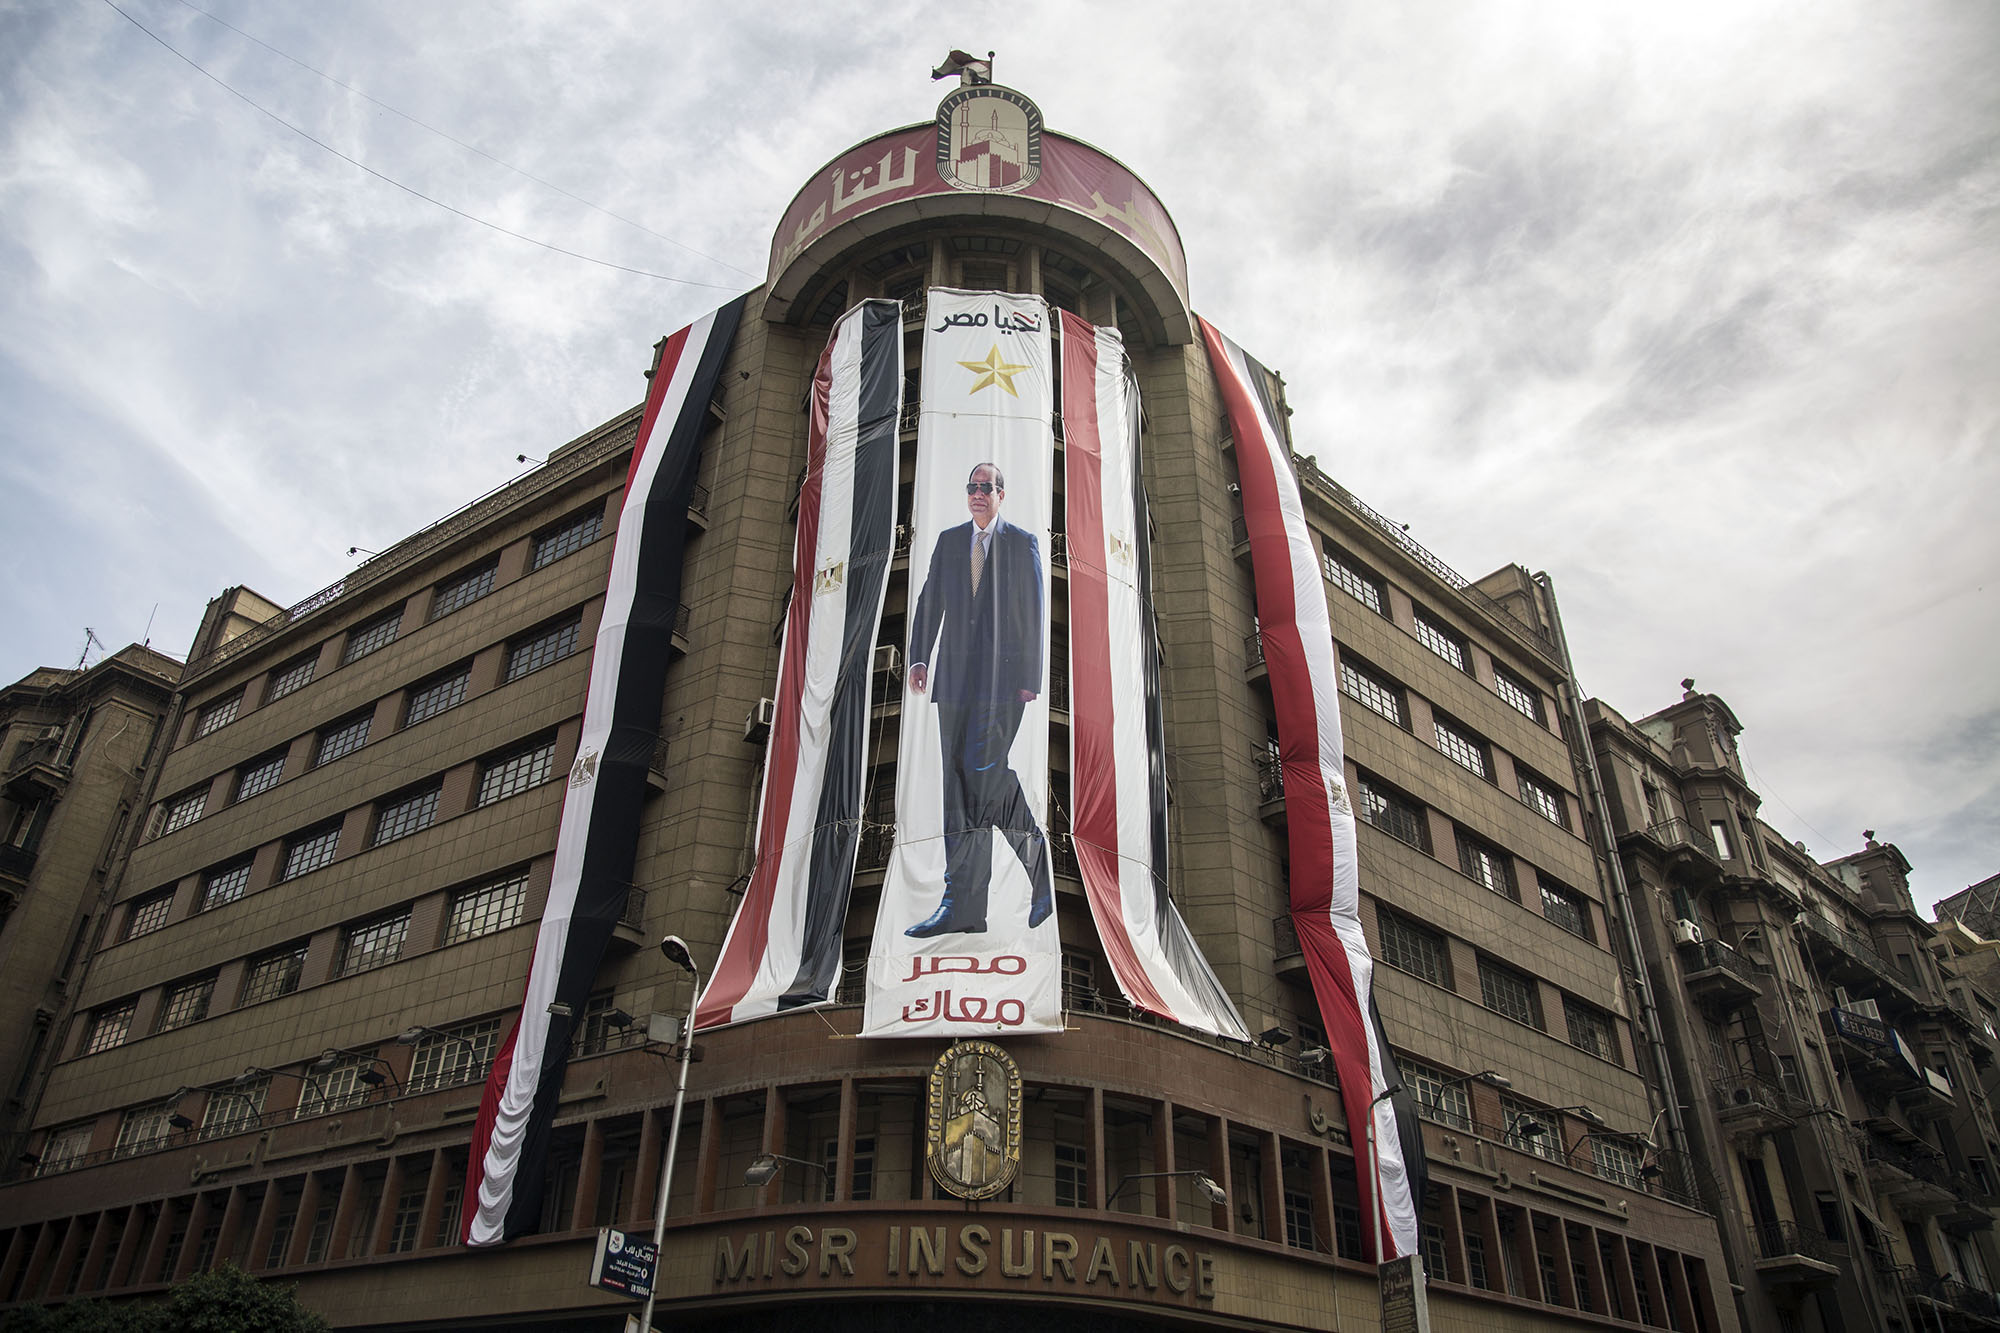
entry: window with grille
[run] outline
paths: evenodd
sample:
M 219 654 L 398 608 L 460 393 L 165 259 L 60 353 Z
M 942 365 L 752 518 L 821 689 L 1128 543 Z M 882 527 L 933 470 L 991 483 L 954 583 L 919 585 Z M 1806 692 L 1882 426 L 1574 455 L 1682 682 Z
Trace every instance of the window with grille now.
M 361 1076 L 375 1067 L 372 1058 L 347 1055 L 325 1070 L 309 1069 L 293 1119 L 343 1110 L 362 1104 L 368 1095 L 372 1085 Z
M 405 1190 L 395 1202 L 388 1247 L 389 1253 L 403 1253 L 415 1250 L 422 1216 L 425 1188 Z
M 1387 600 L 1382 581 L 1336 549 L 1329 547 L 1322 553 L 1324 575 L 1349 595 L 1379 615 L 1388 615 Z
M 540 534 L 534 539 L 531 569 L 538 570 L 576 551 L 596 540 L 602 529 L 602 508 L 573 516 L 555 527 Z
M 410 1093 L 426 1092 L 483 1079 L 490 1065 L 498 1039 L 500 1020 L 496 1017 L 423 1035 L 414 1049 L 407 1087 Z
M 1384 963 L 1438 985 L 1451 987 L 1447 941 L 1442 935 L 1385 909 L 1378 909 L 1377 915 L 1381 958 Z
M 1406 712 L 1400 687 L 1349 660 L 1343 653 L 1339 663 L 1339 679 L 1342 692 L 1397 726 L 1406 726 Z
M 1620 1048 L 1613 1021 L 1606 1012 L 1566 994 L 1563 1000 L 1569 1043 L 1595 1056 L 1616 1063 L 1620 1063 Z
M 1522 801 L 1552 823 L 1568 828 L 1566 805 L 1554 786 L 1530 771 L 1516 765 L 1520 796 Z
M 1440 1223 L 1426 1221 L 1421 1224 L 1421 1245 L 1427 1274 L 1435 1274 L 1438 1280 L 1448 1280 L 1447 1253 L 1444 1231 Z
M 470 675 L 470 663 L 458 667 L 448 674 L 413 688 L 409 694 L 406 707 L 404 725 L 411 726 L 456 706 L 465 699 Z
M 1468 1131 L 1473 1127 L 1469 1095 L 1464 1081 L 1455 1079 L 1443 1070 L 1399 1055 L 1395 1062 L 1403 1083 L 1413 1094 L 1423 1118 Z
M 445 943 L 452 944 L 480 937 L 519 924 L 523 915 L 529 872 L 522 870 L 499 881 L 461 891 L 454 895 L 450 903 Z
M 1537 876 L 1544 917 L 1566 931 L 1592 943 L 1596 942 L 1588 901 L 1582 895 L 1544 876 Z
M 263 1112 L 271 1080 L 269 1076 L 210 1090 L 199 1133 L 204 1138 L 219 1137 L 257 1127 Z
M 246 891 L 252 868 L 252 862 L 246 859 L 231 866 L 210 871 L 204 877 L 200 911 L 205 911 L 238 900 Z
M 341 825 L 335 823 L 298 835 L 288 843 L 280 880 L 285 881 L 298 877 L 329 864 L 335 857 Z
M 1333 1227 L 1338 1257 L 1356 1260 L 1362 1259 L 1361 1215 L 1355 1205 L 1336 1202 L 1333 1211 Z
M 434 622 L 482 598 L 492 591 L 497 573 L 497 559 L 458 576 L 437 586 L 427 620 Z
M 1060 1141 L 1054 1144 L 1055 1202 L 1058 1207 L 1081 1208 L 1087 1206 L 1086 1149 L 1080 1144 Z
M 614 1008 L 612 993 L 607 991 L 591 996 L 577 1025 L 574 1043 L 575 1055 L 582 1056 L 600 1053 L 610 1048 L 612 1024 L 609 1020 Z
M 136 1001 L 130 1000 L 98 1011 L 94 1015 L 81 1053 L 87 1055 L 116 1047 L 124 1043 L 128 1036 L 136 1008 Z
M 184 793 L 169 800 L 164 808 L 160 831 L 161 835 L 169 834 L 198 820 L 203 814 L 209 793 L 209 787 L 205 785 L 200 788 Z
M 51 1134 L 40 1152 L 36 1166 L 36 1175 L 45 1176 L 67 1170 L 79 1164 L 89 1154 L 94 1132 L 94 1121 L 67 1127 Z
M 1094 959 L 1087 954 L 1074 950 L 1063 950 L 1061 957 L 1061 972 L 1063 1003 L 1065 1008 L 1074 1011 L 1093 1011 L 1098 1008 L 1094 974 Z
M 252 761 L 239 775 L 234 801 L 239 802 L 259 794 L 276 785 L 282 778 L 287 756 L 283 750 Z
M 163 1000 L 156 1031 L 163 1032 L 196 1023 L 207 1016 L 216 978 L 212 974 L 182 984 L 167 991 Z
M 461 1160 L 453 1167 L 452 1178 L 448 1178 L 444 1190 L 443 1207 L 440 1215 L 437 1232 L 433 1240 L 433 1248 L 446 1248 L 460 1243 L 460 1211 L 463 1195 L 463 1178 L 465 1174 L 465 1165 Z
M 441 785 L 434 784 L 422 790 L 397 797 L 384 804 L 379 811 L 372 845 L 379 846 L 428 828 L 434 822 L 441 793 Z
M 194 733 L 195 738 L 204 737 L 235 720 L 239 713 L 242 701 L 242 692 L 240 688 L 235 694 L 204 706 L 198 713 Z
M 483 807 L 545 782 L 551 776 L 555 739 L 548 737 L 487 763 L 482 769 L 476 806 Z
M 176 1113 L 174 1102 L 164 1102 L 126 1111 L 121 1121 L 114 1150 L 114 1157 L 125 1157 L 147 1152 L 165 1145 L 174 1132 L 168 1118 Z
M 1591 1140 L 1595 1172 L 1600 1178 L 1634 1189 L 1642 1189 L 1644 1184 L 1642 1152 L 1632 1141 L 1596 1134 Z
M 1543 1027 L 1536 983 L 1529 978 L 1489 958 L 1482 957 L 1479 962 L 1482 1003 L 1491 1010 L 1538 1029 Z
M 568 656 L 576 650 L 580 632 L 580 620 L 573 619 L 562 624 L 544 629 L 516 643 L 510 648 L 505 676 L 506 682 L 512 682 Z
M 1439 657 L 1462 672 L 1470 672 L 1470 659 L 1465 640 L 1449 627 L 1419 609 L 1414 620 L 1416 637 L 1422 644 Z
M 342 652 L 341 665 L 349 664 L 375 652 L 395 641 L 399 630 L 402 611 L 398 609 L 351 631 Z
M 1543 717 L 1540 696 L 1533 686 L 1496 664 L 1495 669 L 1495 691 L 1503 701 L 1536 723 L 1543 724 Z
M 1479 1220 L 1476 1213 L 1470 1210 L 1462 1210 L 1462 1231 L 1466 1252 L 1468 1284 L 1476 1289 L 1491 1290 L 1490 1279 L 1486 1261 L 1484 1233 L 1476 1229 Z
M 175 894 L 174 888 L 167 888 L 134 900 L 129 907 L 124 934 L 124 938 L 129 940 L 149 933 L 160 928 L 165 924 L 170 913 Z
M 372 722 L 372 712 L 350 718 L 335 724 L 321 733 L 314 760 L 314 767 L 325 765 L 350 753 L 366 743 Z
M 298 989 L 308 946 L 304 941 L 252 959 L 248 967 L 240 1004 L 247 1005 L 289 994 Z
M 1303 1191 L 1286 1189 L 1283 1193 L 1283 1208 L 1286 1244 L 1290 1247 L 1311 1250 L 1314 1246 L 1314 1227 L 1310 1195 Z
M 876 1160 L 876 1139 L 873 1135 L 856 1137 L 854 1144 L 854 1158 L 852 1182 L 850 1196 L 852 1200 L 863 1201 L 872 1199 L 873 1174 Z
M 278 700 L 310 683 L 314 677 L 318 656 L 317 649 L 277 670 L 274 674 L 266 698 L 267 703 Z
M 1491 780 L 1491 770 L 1485 742 L 1439 714 L 1433 723 L 1438 747 L 1446 756 L 1483 779 Z
M 1364 773 L 1358 785 L 1358 811 L 1363 821 L 1421 850 L 1430 851 L 1428 823 L 1423 806 Z
M 339 964 L 335 970 L 335 976 L 348 976 L 396 961 L 400 956 L 410 919 L 410 911 L 406 909 L 397 914 L 350 927 L 346 931 Z
M 1563 1161 L 1565 1156 L 1560 1116 L 1518 1098 L 1502 1094 L 1501 1107 L 1504 1119 L 1503 1140 L 1508 1146 L 1554 1161 Z
M 1460 829 L 1456 834 L 1462 872 L 1488 889 L 1513 901 L 1519 902 L 1519 893 L 1514 877 L 1510 858 L 1498 849 Z

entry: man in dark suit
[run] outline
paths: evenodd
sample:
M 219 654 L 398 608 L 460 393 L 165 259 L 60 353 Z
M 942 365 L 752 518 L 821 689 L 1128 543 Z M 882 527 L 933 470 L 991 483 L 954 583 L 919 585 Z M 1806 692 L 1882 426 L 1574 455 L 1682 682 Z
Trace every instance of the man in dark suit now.
M 991 872 L 991 829 L 1001 829 L 1033 885 L 1028 926 L 1038 926 L 1053 910 L 1046 842 L 1008 757 L 1027 704 L 1037 697 L 1042 683 L 1044 647 L 1043 573 L 1036 536 L 999 518 L 1005 482 L 997 466 L 984 462 L 973 469 L 965 486 L 971 521 L 940 534 L 916 608 L 908 648 L 908 680 L 915 693 L 929 693 L 939 711 L 946 860 L 946 888 L 936 912 L 904 933 L 914 938 L 985 931 Z

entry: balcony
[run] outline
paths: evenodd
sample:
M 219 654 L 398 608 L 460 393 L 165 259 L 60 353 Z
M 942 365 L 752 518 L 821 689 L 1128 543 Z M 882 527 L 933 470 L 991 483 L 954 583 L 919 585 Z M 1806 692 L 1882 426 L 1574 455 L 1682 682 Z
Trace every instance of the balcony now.
M 709 487 L 697 482 L 692 489 L 687 511 L 690 528 L 695 531 L 705 531 L 709 528 L 708 507 L 710 496 Z
M 1245 665 L 1246 677 L 1252 682 L 1267 679 L 1268 673 L 1260 631 L 1253 631 L 1244 638 Z
M 70 765 L 62 760 L 62 737 L 58 735 L 38 740 L 28 745 L 9 766 L 0 785 L 6 795 L 18 801 L 29 802 L 58 797 L 65 788 L 70 776 Z
M 1705 834 L 1698 832 L 1687 820 L 1671 819 L 1648 826 L 1641 836 L 1651 841 L 1663 857 L 1668 870 L 1681 872 L 1697 884 L 1713 885 L 1721 882 L 1722 866 Z
M 35 864 L 37 852 L 9 844 L 0 844 L 0 882 L 13 883 L 24 889 Z
M 1925 1089 L 1924 1075 L 1896 1030 L 1878 1019 L 1851 1009 L 1835 1008 L 1822 1012 L 1822 1029 L 1828 1041 L 1846 1057 L 1848 1069 L 1858 1085 L 1898 1097 Z
M 1691 949 L 1684 957 L 1684 984 L 1689 994 L 1698 1000 L 1725 1010 L 1733 1010 L 1752 1003 L 1763 994 L 1762 971 L 1734 948 L 1720 940 L 1708 939 Z
M 1891 967 L 1865 938 L 1829 920 L 1815 911 L 1806 911 L 1801 915 L 1807 947 L 1821 967 L 1823 980 L 1834 984 L 1863 987 L 1869 994 L 1903 1004 L 1917 1004 L 1919 998 L 1911 991 L 1908 981 Z
M 1822 1233 L 1794 1222 L 1780 1221 L 1752 1227 L 1752 1238 L 1756 1248 L 1755 1266 L 1760 1278 L 1772 1285 L 1802 1287 L 1830 1284 L 1838 1278 L 1846 1254 Z
M 1717 1080 L 1714 1090 L 1719 1119 L 1725 1130 L 1734 1135 L 1753 1136 L 1771 1133 L 1792 1127 L 1808 1108 L 1801 1100 L 1768 1079 L 1752 1074 L 1741 1074 Z
M 1285 797 L 1282 762 L 1278 754 L 1267 750 L 1259 752 L 1255 760 L 1257 785 L 1260 805 L 1259 814 L 1265 822 L 1281 826 L 1285 823 Z
M 1960 1196 L 1947 1182 L 1951 1170 L 1942 1154 L 1919 1141 L 1896 1143 L 1879 1133 L 1871 1132 L 1861 1139 L 1860 1145 L 1869 1182 L 1885 1197 L 1899 1205 L 1930 1212 L 1955 1204 Z
M 636 885 L 628 885 L 624 906 L 614 926 L 610 947 L 617 951 L 642 949 L 650 942 L 645 929 L 646 890 Z
M 1954 1279 L 1904 1268 L 1900 1274 L 1911 1305 L 1925 1307 L 1924 1314 L 1916 1316 L 1917 1327 L 1942 1327 L 1948 1329 L 1981 1329 L 2000 1328 L 2000 1298 Z
M 1303 980 L 1308 976 L 1307 967 L 1293 919 L 1289 912 L 1272 918 L 1274 966 L 1280 978 Z

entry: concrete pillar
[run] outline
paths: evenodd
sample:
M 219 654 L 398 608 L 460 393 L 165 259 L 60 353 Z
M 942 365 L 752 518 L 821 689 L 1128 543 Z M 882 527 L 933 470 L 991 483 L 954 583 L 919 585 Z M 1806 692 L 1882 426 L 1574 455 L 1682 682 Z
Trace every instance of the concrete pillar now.
M 388 1253 L 391 1241 L 405 1174 L 401 1156 L 391 1156 L 386 1165 L 382 1190 L 375 1217 L 369 1231 L 365 1255 L 374 1256 Z
M 269 1267 L 268 1259 L 271 1243 L 275 1234 L 283 1193 L 281 1180 L 273 1179 L 267 1182 L 251 1235 L 249 1250 L 244 1266 L 247 1272 L 256 1273 Z
M 671 1112 L 658 1107 L 642 1113 L 640 1142 L 635 1167 L 634 1186 L 625 1224 L 630 1229 L 649 1228 L 658 1190 L 661 1157 L 664 1149 L 663 1118 Z
M 852 1196 L 855 1143 L 858 1127 L 858 1092 L 853 1078 L 846 1077 L 841 1080 L 837 1128 L 837 1147 L 833 1194 L 834 1202 L 848 1202 Z
M 325 1257 L 329 1261 L 348 1257 L 349 1246 L 364 1190 L 363 1176 L 360 1164 L 351 1162 L 344 1172 Z
M 318 1172 L 309 1172 L 304 1179 L 295 1220 L 284 1260 L 286 1267 L 304 1264 L 315 1219 L 324 1191 L 324 1186 Z
M 1153 1120 L 1154 1157 L 1152 1169 L 1157 1172 L 1171 1172 L 1177 1169 L 1173 1103 L 1162 1098 L 1154 1103 Z M 1173 1177 L 1163 1176 L 1157 1184 L 1163 1187 L 1155 1190 L 1155 1213 L 1159 1217 L 1170 1222 L 1178 1220 L 1177 1192 L 1173 1187 Z
M 585 1132 L 572 1207 L 569 1216 L 569 1228 L 574 1231 L 593 1227 L 601 1191 L 604 1150 L 603 1122 L 600 1117 L 586 1122 Z
M 450 1158 L 443 1148 L 437 1148 L 432 1152 L 418 1228 L 412 1249 L 421 1250 L 435 1247 L 434 1240 L 444 1222 L 443 1213 L 445 1196 L 452 1170 Z

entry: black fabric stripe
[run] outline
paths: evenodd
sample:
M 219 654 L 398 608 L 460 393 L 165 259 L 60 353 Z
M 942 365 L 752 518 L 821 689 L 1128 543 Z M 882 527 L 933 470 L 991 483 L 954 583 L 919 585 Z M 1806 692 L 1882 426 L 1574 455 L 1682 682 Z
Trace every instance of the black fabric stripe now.
M 1166 754 L 1159 662 L 1159 639 L 1151 576 L 1149 499 L 1144 488 L 1138 388 L 1135 374 L 1128 359 L 1123 368 L 1128 398 L 1124 421 L 1116 425 L 1126 436 L 1130 453 L 1136 574 L 1141 610 L 1141 676 L 1144 694 L 1144 723 L 1148 754 L 1148 787 L 1154 904 L 1155 937 L 1165 943 L 1175 934 L 1167 927 L 1170 919 Z

